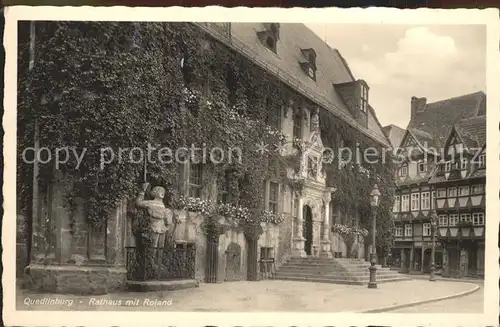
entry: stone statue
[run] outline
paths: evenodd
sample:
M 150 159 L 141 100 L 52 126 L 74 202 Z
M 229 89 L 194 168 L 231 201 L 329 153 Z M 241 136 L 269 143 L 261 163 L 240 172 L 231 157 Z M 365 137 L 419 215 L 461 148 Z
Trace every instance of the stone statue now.
M 163 187 L 157 186 L 152 189 L 150 193 L 154 200 L 144 200 L 144 196 L 146 191 L 150 184 L 145 182 L 142 186 L 142 190 L 138 195 L 136 199 L 136 207 L 146 209 L 146 212 L 150 220 L 150 231 L 152 234 L 152 246 L 155 248 L 162 248 L 165 242 L 165 234 L 173 224 L 173 213 L 170 209 L 166 208 L 163 202 L 163 199 L 165 195 L 165 190 Z
M 319 127 L 319 110 L 317 107 L 313 109 L 311 117 L 311 130 L 314 131 L 319 132 L 320 128 Z

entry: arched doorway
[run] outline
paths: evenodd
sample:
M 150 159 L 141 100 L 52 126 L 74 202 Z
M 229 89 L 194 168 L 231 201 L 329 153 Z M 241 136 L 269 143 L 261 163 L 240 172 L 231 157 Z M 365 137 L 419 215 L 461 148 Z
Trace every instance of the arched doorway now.
M 303 208 L 303 237 L 305 238 L 305 242 L 304 249 L 307 255 L 311 255 L 312 253 L 312 243 L 313 233 L 312 214 L 312 210 L 310 206 L 306 205 Z
M 231 243 L 228 247 L 226 251 L 226 274 L 225 281 L 239 281 L 241 278 L 241 246 L 236 243 Z

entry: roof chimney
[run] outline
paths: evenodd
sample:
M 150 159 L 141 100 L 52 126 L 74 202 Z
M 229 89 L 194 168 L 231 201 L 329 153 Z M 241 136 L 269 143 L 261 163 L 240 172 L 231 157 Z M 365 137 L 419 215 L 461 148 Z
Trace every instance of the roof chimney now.
M 418 115 L 418 113 L 424 112 L 426 108 L 427 100 L 425 97 L 420 98 L 413 96 L 411 99 L 411 119 L 412 119 Z

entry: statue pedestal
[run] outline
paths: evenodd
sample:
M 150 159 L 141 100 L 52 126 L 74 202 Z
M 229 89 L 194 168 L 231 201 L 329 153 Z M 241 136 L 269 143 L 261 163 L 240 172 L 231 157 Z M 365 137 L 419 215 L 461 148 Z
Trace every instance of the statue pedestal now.
M 331 250 L 331 242 L 328 240 L 325 240 L 321 241 L 321 248 L 320 257 L 327 258 L 332 258 L 333 256 Z
M 305 238 L 301 237 L 297 237 L 293 239 L 292 257 L 305 257 L 307 256 L 304 250 L 304 246 Z

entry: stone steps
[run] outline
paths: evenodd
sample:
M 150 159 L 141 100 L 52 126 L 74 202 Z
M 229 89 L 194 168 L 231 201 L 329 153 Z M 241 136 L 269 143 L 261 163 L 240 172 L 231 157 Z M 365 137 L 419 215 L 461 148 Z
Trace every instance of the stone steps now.
M 275 279 L 286 280 L 307 281 L 321 283 L 331 283 L 360 285 L 367 284 L 369 280 L 369 271 L 370 263 L 362 259 L 345 259 L 308 257 L 306 258 L 291 258 L 278 269 L 275 275 Z M 383 268 L 377 264 L 377 282 L 391 282 L 395 281 L 408 280 L 409 278 L 387 268 Z

